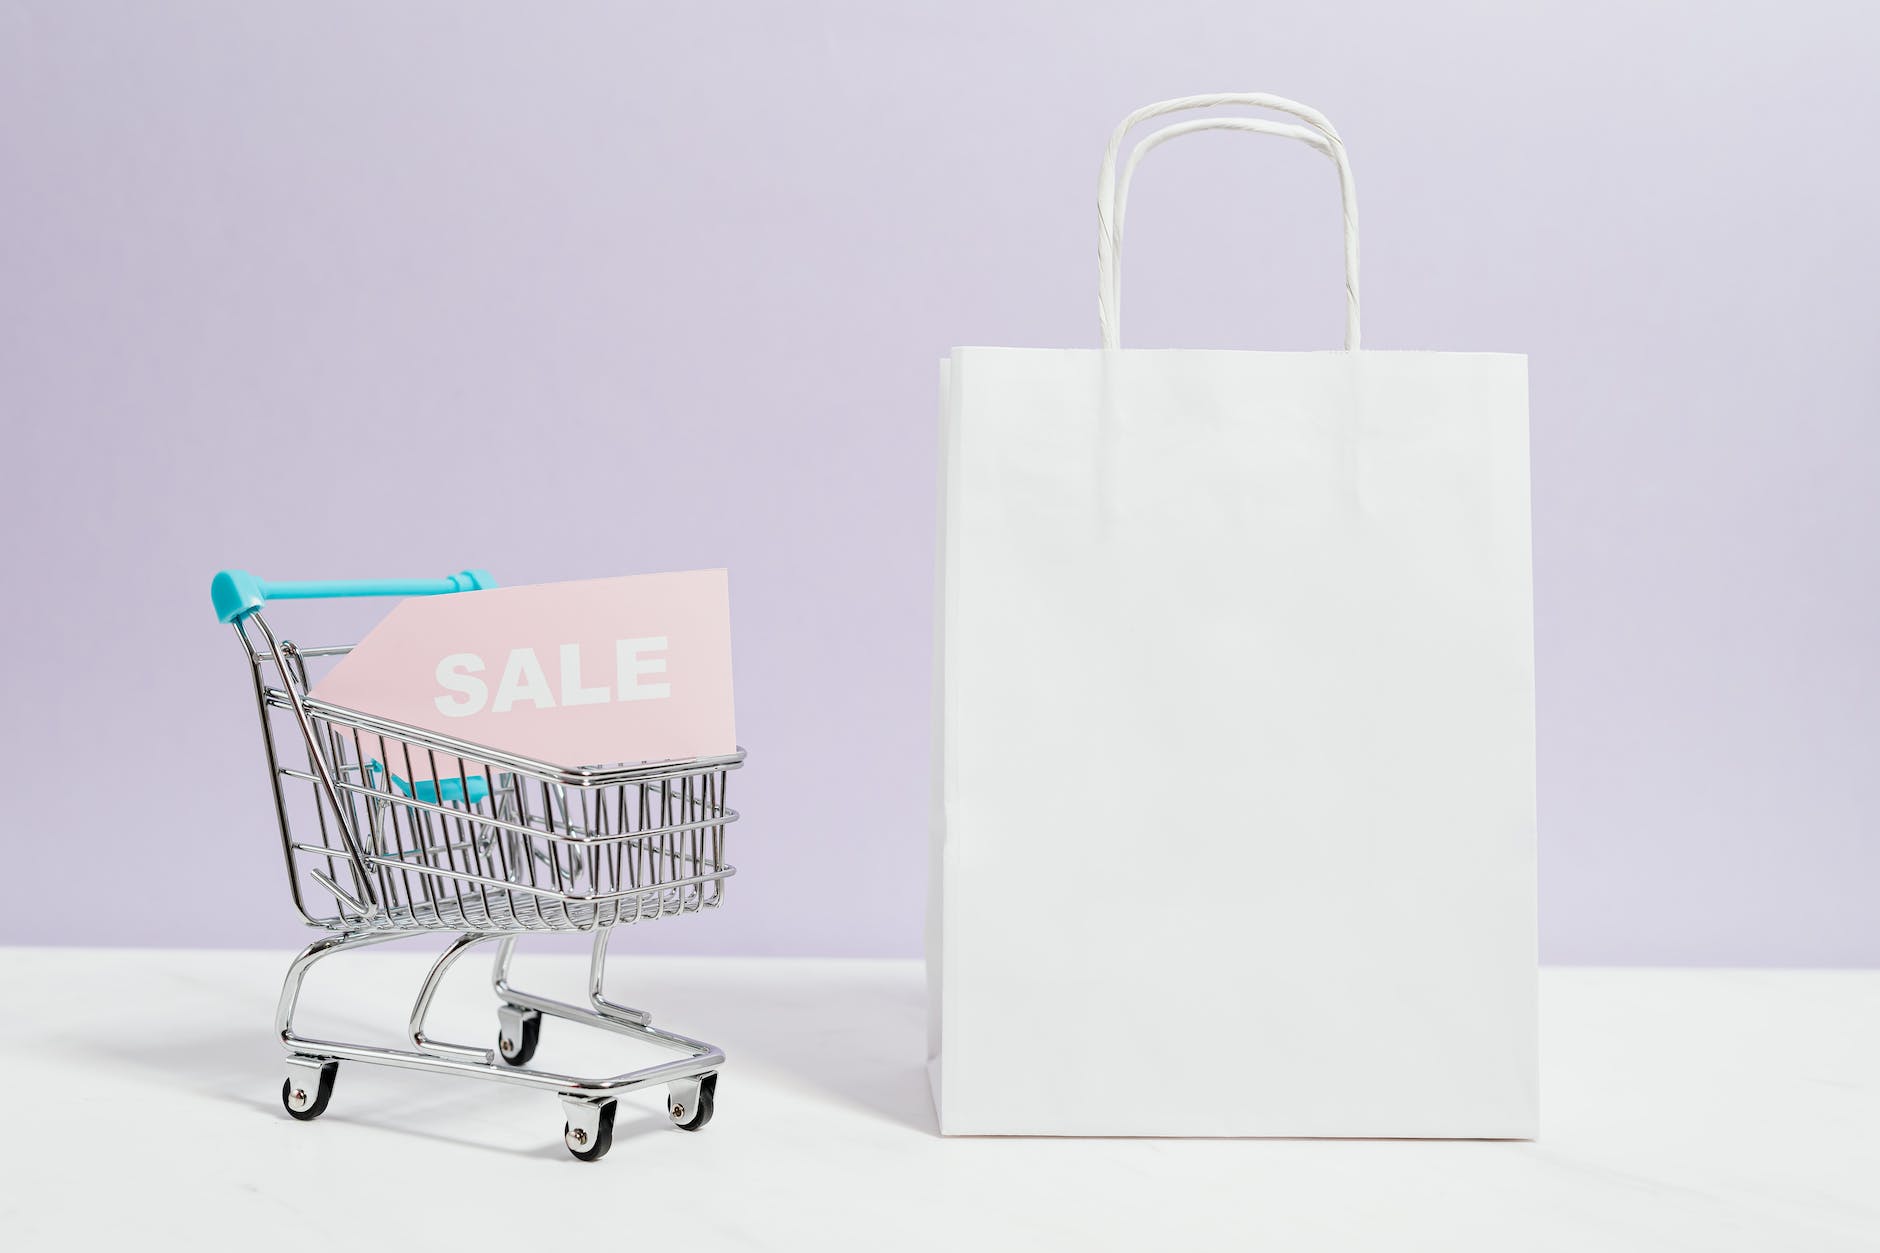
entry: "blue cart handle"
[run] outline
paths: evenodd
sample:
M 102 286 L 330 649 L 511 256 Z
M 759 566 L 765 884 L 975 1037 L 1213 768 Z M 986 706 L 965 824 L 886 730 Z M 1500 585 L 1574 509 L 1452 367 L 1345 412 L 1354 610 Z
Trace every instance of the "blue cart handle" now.
M 403 579 L 266 582 L 242 570 L 223 570 L 212 578 L 211 598 L 219 621 L 232 624 L 259 610 L 268 600 L 424 596 L 495 588 L 495 580 L 484 570 L 468 570 L 439 579 Z

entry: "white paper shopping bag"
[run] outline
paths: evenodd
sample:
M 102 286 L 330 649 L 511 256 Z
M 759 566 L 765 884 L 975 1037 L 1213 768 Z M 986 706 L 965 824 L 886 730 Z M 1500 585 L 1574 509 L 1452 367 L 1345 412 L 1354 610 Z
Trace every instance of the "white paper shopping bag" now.
M 1356 207 L 1342 140 L 1316 111 L 1266 95 L 1218 95 L 1153 104 L 1125 120 L 1106 151 L 1100 183 L 1100 350 L 955 349 L 945 366 L 936 674 L 934 898 L 929 935 L 932 1073 L 942 1132 L 953 1134 L 1529 1137 L 1536 1133 L 1533 669 L 1525 358 L 1498 354 L 1360 351 Z M 1212 127 L 1305 141 L 1331 158 L 1340 176 L 1347 235 L 1348 327 L 1343 352 L 1136 351 L 1120 349 L 1118 260 L 1128 178 L 1155 143 Z M 1118 179 L 1116 155 L 1131 125 L 1171 111 L 1225 104 L 1277 108 L 1304 125 L 1220 116 L 1167 126 L 1135 149 Z

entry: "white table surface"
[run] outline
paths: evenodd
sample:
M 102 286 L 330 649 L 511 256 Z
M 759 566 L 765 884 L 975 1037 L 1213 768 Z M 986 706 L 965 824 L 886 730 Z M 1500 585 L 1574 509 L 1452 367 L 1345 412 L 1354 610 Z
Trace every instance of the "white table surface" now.
M 86 1246 L 113 1236 L 136 1248 L 405 1248 L 528 1249 L 540 1242 L 709 1249 L 1016 1249 L 1537 1250 L 1819 1253 L 1880 1248 L 1880 972 L 1756 972 L 1552 969 L 1543 974 L 1543 1136 L 1538 1142 L 940 1139 L 925 1080 L 923 978 L 917 962 L 632 958 L 623 934 L 610 986 L 663 1024 L 727 1048 L 714 1123 L 696 1135 L 671 1129 L 656 1093 L 622 1103 L 611 1155 L 591 1165 L 567 1157 L 554 1096 L 495 1084 L 342 1063 L 329 1112 L 304 1125 L 283 1114 L 271 1006 L 288 953 L 13 949 L 2 952 L 7 1028 L 0 1036 L 0 1244 L 12 1250 Z M 394 1042 L 429 953 L 380 950 L 338 956 L 313 973 L 303 1008 L 309 1033 Z M 434 1035 L 479 1043 L 494 1035 L 493 1000 L 473 954 L 439 996 Z M 632 1042 L 546 1019 L 538 1065 L 624 1069 Z M 523 948 L 516 983 L 578 998 L 585 965 L 572 953 L 531 956 Z

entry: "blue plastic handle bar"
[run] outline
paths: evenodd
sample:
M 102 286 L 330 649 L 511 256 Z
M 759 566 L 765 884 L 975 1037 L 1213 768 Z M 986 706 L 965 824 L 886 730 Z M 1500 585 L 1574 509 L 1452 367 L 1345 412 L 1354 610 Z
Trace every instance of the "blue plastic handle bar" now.
M 440 579 L 409 579 L 266 582 L 242 570 L 223 570 L 212 578 L 211 598 L 219 621 L 232 624 L 255 612 L 270 600 L 369 597 L 398 597 L 435 595 L 495 588 L 496 583 L 485 570 L 468 570 Z

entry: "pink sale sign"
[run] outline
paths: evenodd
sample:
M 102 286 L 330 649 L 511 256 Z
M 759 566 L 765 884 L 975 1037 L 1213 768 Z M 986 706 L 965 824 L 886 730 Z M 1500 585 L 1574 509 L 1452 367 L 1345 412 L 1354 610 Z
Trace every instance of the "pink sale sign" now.
M 469 592 L 402 601 L 314 687 L 315 698 L 411 726 L 568 768 L 723 755 L 735 750 L 727 576 L 724 569 L 630 576 Z M 435 773 L 430 762 L 404 761 L 400 745 L 387 745 L 394 773 L 422 779 Z M 435 771 L 452 772 L 458 763 L 439 760 Z

